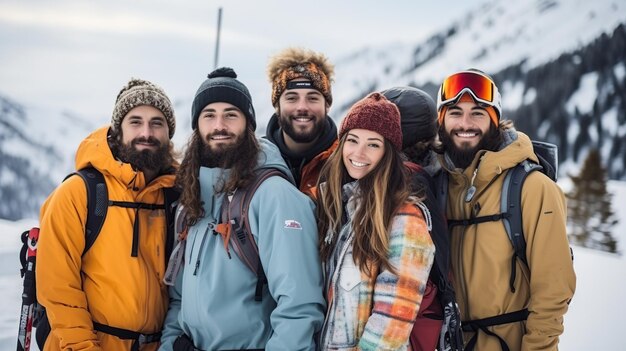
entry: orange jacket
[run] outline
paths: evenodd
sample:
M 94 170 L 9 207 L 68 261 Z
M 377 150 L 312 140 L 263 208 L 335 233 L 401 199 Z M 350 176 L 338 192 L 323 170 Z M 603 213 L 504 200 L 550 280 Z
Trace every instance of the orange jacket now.
M 320 153 L 312 159 L 303 167 L 301 177 L 300 185 L 299 190 L 308 195 L 314 198 L 314 194 L 312 192 L 312 188 L 316 187 L 320 172 L 322 168 L 326 161 L 335 150 L 338 146 L 338 140 L 336 140 L 328 149 Z
M 43 350 L 130 350 L 132 341 L 125 341 L 110 335 L 94 331 L 92 321 L 111 326 L 148 334 L 160 331 L 168 306 L 167 290 L 162 281 L 165 269 L 164 253 L 166 225 L 164 210 L 139 210 L 139 236 L 138 257 L 131 257 L 131 250 L 136 210 L 119 207 L 109 207 L 106 220 L 96 241 L 86 254 L 82 256 L 85 240 L 84 228 L 87 214 L 86 201 L 86 190 L 83 180 L 78 177 L 70 177 L 52 193 L 41 208 L 40 220 L 41 226 L 36 272 L 38 301 L 46 308 L 52 330 Z M 164 198 L 162 188 L 174 186 L 174 174 L 162 175 L 154 179 L 150 184 L 146 184 L 143 173 L 134 171 L 130 165 L 114 159 L 107 142 L 108 126 L 95 131 L 82 142 L 77 151 L 76 162 L 77 170 L 91 165 L 104 174 L 110 200 L 163 204 Z M 145 346 L 142 350 L 155 350 L 159 344 L 153 343 Z

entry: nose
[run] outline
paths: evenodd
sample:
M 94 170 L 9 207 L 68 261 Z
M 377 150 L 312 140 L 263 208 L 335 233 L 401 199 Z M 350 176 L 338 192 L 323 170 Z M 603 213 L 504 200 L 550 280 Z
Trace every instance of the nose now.
M 306 100 L 307 99 L 300 99 L 297 103 L 296 107 L 296 111 L 299 113 L 306 112 L 310 109 L 308 109 L 308 104 Z
M 464 112 L 462 117 L 459 122 L 460 126 L 465 129 L 468 129 L 474 126 L 471 117 L 471 112 Z
M 226 129 L 226 125 L 225 120 L 222 116 L 219 116 L 215 118 L 215 122 L 214 129 L 217 131 L 225 130 Z
M 141 128 L 140 133 L 141 136 L 145 138 L 147 138 L 153 136 L 153 130 L 150 124 L 151 123 L 144 123 Z

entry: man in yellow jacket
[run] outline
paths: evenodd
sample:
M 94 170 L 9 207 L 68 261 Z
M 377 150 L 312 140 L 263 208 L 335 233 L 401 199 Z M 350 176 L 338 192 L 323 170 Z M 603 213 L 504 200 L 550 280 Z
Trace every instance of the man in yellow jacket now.
M 443 169 L 448 175 L 447 217 L 450 222 L 465 223 L 451 228 L 451 263 L 453 279 L 460 309 L 467 350 L 491 351 L 496 350 L 558 350 L 559 337 L 563 332 L 563 318 L 575 291 L 575 275 L 566 233 L 566 207 L 563 192 L 552 180 L 540 172 L 531 172 L 523 184 L 521 195 L 522 224 L 526 247 L 527 265 L 514 256 L 514 249 L 501 220 L 497 219 L 476 223 L 471 219 L 499 214 L 502 186 L 507 173 L 524 160 L 538 162 L 529 137 L 515 130 L 510 121 L 500 121 L 502 114 L 499 91 L 492 79 L 480 71 L 470 70 L 455 73 L 444 80 L 437 97 L 439 134 L 444 152 L 440 158 Z
M 102 173 L 108 190 L 109 204 L 107 215 L 97 240 L 84 255 L 87 208 L 87 193 L 84 181 L 75 175 L 63 182 L 48 198 L 42 208 L 40 218 L 41 228 L 36 271 L 38 301 L 45 307 L 52 330 L 45 342 L 44 350 L 153 350 L 157 348 L 161 327 L 168 308 L 167 290 L 162 281 L 165 269 L 166 223 L 163 189 L 174 185 L 175 164 L 171 139 L 175 130 L 175 118 L 171 102 L 162 89 L 153 83 L 134 78 L 122 89 L 117 97 L 110 125 L 96 130 L 81 143 L 76 153 L 76 170 L 91 166 Z

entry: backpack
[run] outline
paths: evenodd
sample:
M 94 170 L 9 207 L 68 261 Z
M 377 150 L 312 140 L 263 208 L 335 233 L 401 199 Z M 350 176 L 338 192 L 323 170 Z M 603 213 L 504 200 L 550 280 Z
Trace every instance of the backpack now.
M 64 181 L 74 175 L 80 176 L 85 184 L 87 192 L 87 217 L 85 227 L 85 245 L 82 256 L 90 249 L 95 242 L 105 221 L 107 212 L 109 206 L 115 206 L 138 209 L 164 209 L 167 226 L 167 233 L 165 247 L 166 253 L 165 258 L 166 267 L 174 242 L 174 215 L 178 191 L 173 188 L 163 188 L 165 204 L 150 204 L 115 201 L 109 200 L 107 187 L 102 173 L 93 167 L 88 167 L 68 175 Z M 35 227 L 23 232 L 21 236 L 22 246 L 20 252 L 21 274 L 23 282 L 22 306 L 20 316 L 17 350 L 29 350 L 30 346 L 32 327 L 36 328 L 36 342 L 41 350 L 50 332 L 50 326 L 45 309 L 36 299 L 36 287 L 35 272 L 36 266 L 37 244 L 39 237 L 39 228 Z M 160 333 L 147 335 L 112 327 L 94 322 L 94 329 L 117 336 L 122 339 L 129 339 L 144 342 L 151 342 L 160 340 Z M 132 257 L 137 257 L 137 248 L 134 244 L 131 253 Z
M 438 207 L 437 200 L 433 191 L 435 187 L 432 177 L 422 170 L 416 169 L 412 175 L 414 185 L 425 190 L 425 198 L 419 207 L 427 221 L 428 227 L 435 249 L 435 258 L 429 276 L 421 304 L 410 337 L 410 343 L 413 350 L 418 351 L 436 349 L 442 351 L 463 351 L 463 345 L 460 312 L 456 300 L 456 296 L 449 275 L 449 266 L 450 254 L 448 234 L 448 229 L 444 215 Z
M 283 172 L 276 168 L 262 168 L 254 171 L 254 177 L 244 188 L 237 188 L 233 194 L 224 196 L 220 210 L 220 223 L 214 227 L 215 234 L 220 233 L 222 237 L 227 236 L 230 232 L 230 237 L 235 239 L 230 241 L 236 254 L 246 267 L 251 270 L 257 278 L 257 282 L 255 290 L 255 301 L 261 301 L 263 286 L 268 283 L 265 275 L 259 255 L 258 247 L 253 237 L 248 216 L 251 201 L 256 191 L 265 180 L 273 176 L 278 176 L 283 178 L 292 183 L 292 182 Z M 177 232 L 182 233 L 186 233 L 188 229 L 185 216 L 186 212 L 183 207 L 176 217 L 176 224 Z M 230 259 L 230 253 L 228 255 Z
M 529 160 L 524 160 L 506 173 L 502 186 L 500 204 L 500 213 L 492 215 L 483 216 L 462 220 L 448 220 L 448 225 L 450 229 L 455 226 L 465 226 L 493 221 L 503 221 L 506 232 L 514 251 L 511 264 L 510 290 L 515 293 L 514 284 L 516 277 L 516 267 L 515 262 L 517 258 L 528 268 L 528 263 L 526 255 L 526 241 L 523 233 L 521 199 L 522 187 L 525 180 L 529 174 L 535 171 L 540 171 L 556 183 L 558 170 L 558 150 L 556 145 L 544 142 L 532 141 L 533 150 L 540 163 L 535 163 Z M 503 349 L 507 349 L 503 339 L 486 328 L 490 326 L 522 321 L 527 319 L 529 313 L 527 309 L 474 321 L 463 321 L 462 329 L 466 332 L 475 332 L 481 330 L 489 335 L 497 337 Z M 438 198 L 440 202 L 440 208 L 445 212 L 447 199 L 448 183 L 448 177 L 446 172 L 442 172 L 437 181 Z M 477 334 L 466 344 L 466 350 L 472 350 L 477 340 Z

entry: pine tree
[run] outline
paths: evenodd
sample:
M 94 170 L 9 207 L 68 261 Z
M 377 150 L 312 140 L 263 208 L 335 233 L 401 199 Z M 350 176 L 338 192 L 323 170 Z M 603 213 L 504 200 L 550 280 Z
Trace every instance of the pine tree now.
M 618 221 L 611 207 L 612 195 L 607 192 L 607 169 L 602 165 L 599 150 L 593 149 L 589 153 L 578 176 L 570 175 L 573 183 L 573 189 L 567 194 L 568 204 L 569 237 L 572 242 L 581 246 L 617 253 L 617 242 L 611 231 Z

